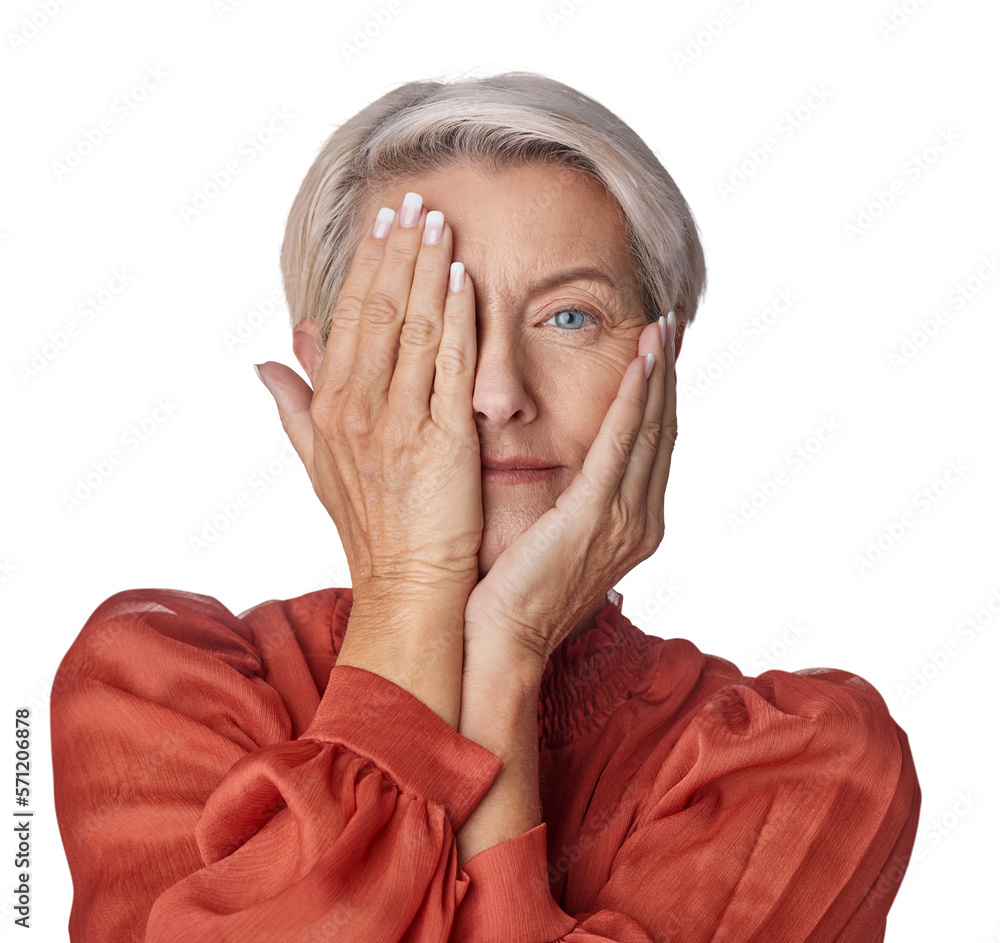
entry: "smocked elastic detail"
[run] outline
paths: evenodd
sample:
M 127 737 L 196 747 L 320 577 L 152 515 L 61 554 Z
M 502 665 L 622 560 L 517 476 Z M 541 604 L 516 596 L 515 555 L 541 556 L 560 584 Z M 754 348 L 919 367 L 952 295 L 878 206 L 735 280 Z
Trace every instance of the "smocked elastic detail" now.
M 632 696 L 643 692 L 652 679 L 641 680 L 643 666 L 649 663 L 650 648 L 657 642 L 636 628 L 621 612 L 621 595 L 615 592 L 601 611 L 595 615 L 595 627 L 583 635 L 563 641 L 552 654 L 543 673 L 538 710 L 538 737 L 540 746 L 555 749 L 600 728 L 611 713 Z

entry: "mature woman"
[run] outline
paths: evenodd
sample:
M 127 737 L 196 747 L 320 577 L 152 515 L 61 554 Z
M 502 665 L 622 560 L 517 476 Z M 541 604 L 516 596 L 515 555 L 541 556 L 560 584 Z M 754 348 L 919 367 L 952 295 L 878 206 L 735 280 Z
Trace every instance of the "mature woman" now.
M 692 215 L 672 179 L 635 133 L 593 99 L 536 74 L 516 73 L 449 83 L 410 83 L 383 96 L 333 133 L 308 173 L 290 214 L 281 257 L 298 358 L 312 385 L 274 361 L 258 367 L 286 430 L 345 546 L 353 586 L 263 603 L 237 617 L 213 598 L 178 591 L 139 590 L 115 594 L 95 611 L 61 665 L 51 703 L 57 810 L 76 890 L 71 926 L 73 940 L 231 941 L 725 941 L 878 942 L 913 844 L 920 795 L 906 738 L 871 685 L 843 670 L 769 671 L 754 679 L 684 640 L 647 637 L 624 617 L 614 583 L 656 549 L 664 534 L 663 501 L 676 433 L 675 358 L 704 286 L 704 261 Z

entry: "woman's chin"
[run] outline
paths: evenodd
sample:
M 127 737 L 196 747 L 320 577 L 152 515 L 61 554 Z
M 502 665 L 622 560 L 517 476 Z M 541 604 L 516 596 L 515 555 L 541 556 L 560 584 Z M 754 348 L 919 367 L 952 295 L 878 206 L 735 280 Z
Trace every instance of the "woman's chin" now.
M 483 539 L 478 554 L 479 579 L 482 580 L 492 567 L 497 559 L 503 551 L 504 547 L 499 546 L 484 533 Z
M 542 490 L 540 485 L 532 492 L 517 495 L 515 501 L 512 495 L 504 492 L 503 501 L 489 494 L 483 497 L 484 520 L 482 537 L 479 552 L 479 579 L 483 578 L 503 552 L 509 547 L 548 510 L 553 507 L 560 491 L 559 483 Z
M 479 566 L 479 579 L 483 578 L 489 571 L 500 556 L 530 525 L 529 521 L 514 522 L 508 519 L 501 525 L 487 521 L 484 526 L 483 534 L 478 554 Z

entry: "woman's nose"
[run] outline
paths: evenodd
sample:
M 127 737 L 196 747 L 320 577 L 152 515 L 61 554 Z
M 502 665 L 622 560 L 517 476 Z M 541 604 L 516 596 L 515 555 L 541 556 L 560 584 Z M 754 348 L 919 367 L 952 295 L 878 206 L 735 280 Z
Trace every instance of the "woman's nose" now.
M 480 333 L 473 398 L 474 417 L 478 425 L 501 429 L 509 422 L 526 423 L 532 421 L 537 413 L 537 407 L 528 388 L 530 384 L 527 367 L 514 339 L 496 330 Z

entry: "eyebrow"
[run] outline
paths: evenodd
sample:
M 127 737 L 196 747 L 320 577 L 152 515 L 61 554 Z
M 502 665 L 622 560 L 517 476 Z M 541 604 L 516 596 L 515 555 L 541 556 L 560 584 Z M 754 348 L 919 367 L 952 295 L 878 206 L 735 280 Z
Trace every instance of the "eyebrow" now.
M 530 297 L 566 283 L 585 280 L 599 282 L 608 286 L 617 294 L 621 294 L 621 289 L 607 273 L 599 269 L 588 267 L 578 267 L 549 275 L 534 282 L 530 287 L 528 293 Z

